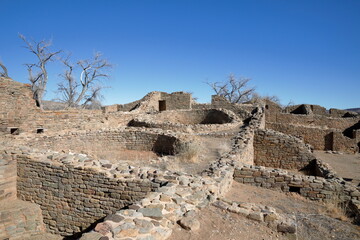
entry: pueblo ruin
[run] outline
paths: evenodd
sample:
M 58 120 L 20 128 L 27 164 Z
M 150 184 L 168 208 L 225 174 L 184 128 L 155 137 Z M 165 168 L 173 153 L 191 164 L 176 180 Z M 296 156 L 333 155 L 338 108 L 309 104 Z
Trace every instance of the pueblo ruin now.
M 304 104 L 283 108 L 273 102 L 260 100 L 243 104 L 233 104 L 218 96 L 213 96 L 210 104 L 197 103 L 188 92 L 151 92 L 139 100 L 131 103 L 106 106 L 99 110 L 74 109 L 64 110 L 40 110 L 33 99 L 30 86 L 7 78 L 0 78 L 0 239 L 36 239 L 31 236 L 50 233 L 65 239 L 99 240 L 114 239 L 166 239 L 170 237 L 175 226 L 180 226 L 188 231 L 195 231 L 201 227 L 196 218 L 197 214 L 211 205 L 243 216 L 289 236 L 297 234 L 296 219 L 271 207 L 228 201 L 224 196 L 235 182 L 281 192 L 297 194 L 307 199 L 318 202 L 326 202 L 337 197 L 342 203 L 346 203 L 353 223 L 358 224 L 360 220 L 360 189 L 358 180 L 339 175 L 331 166 L 315 156 L 314 151 L 326 151 L 330 154 L 342 153 L 359 154 L 360 142 L 360 115 L 354 112 L 335 109 L 326 109 L 317 105 Z

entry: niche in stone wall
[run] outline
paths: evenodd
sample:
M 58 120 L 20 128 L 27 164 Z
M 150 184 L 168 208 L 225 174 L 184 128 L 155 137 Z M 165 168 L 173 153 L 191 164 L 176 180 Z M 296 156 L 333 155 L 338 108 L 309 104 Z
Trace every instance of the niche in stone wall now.
M 360 129 L 360 120 L 359 122 L 348 128 L 343 131 L 343 135 L 350 138 L 354 139 L 355 137 L 355 130 L 356 130 Z
M 37 134 L 41 134 L 44 133 L 44 129 L 42 128 L 38 128 L 36 131 Z
M 159 100 L 159 111 L 165 111 L 166 109 L 166 100 Z
M 10 128 L 9 131 L 10 129 L 10 134 L 15 135 L 19 135 L 20 131 L 19 128 Z

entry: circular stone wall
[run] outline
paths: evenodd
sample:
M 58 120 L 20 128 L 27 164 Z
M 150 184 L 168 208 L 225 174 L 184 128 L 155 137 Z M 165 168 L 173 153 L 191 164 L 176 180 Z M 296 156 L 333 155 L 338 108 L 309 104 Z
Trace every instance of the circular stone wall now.
M 112 160 L 132 160 L 130 159 L 125 159 L 127 150 L 130 155 L 135 153 L 131 151 L 139 151 L 138 157 L 139 155 L 151 152 L 158 155 L 173 155 L 176 151 L 176 147 L 183 142 L 174 134 L 162 132 L 164 131 L 130 129 L 120 130 L 84 131 L 76 133 L 53 136 L 38 137 L 30 142 L 28 146 L 41 149 L 49 149 L 57 151 L 83 153 L 89 154 L 103 159 Z
M 200 109 L 198 110 L 175 110 L 159 112 L 160 113 L 145 114 L 141 115 L 134 119 L 128 125 L 138 127 L 159 128 L 166 130 L 170 130 L 186 132 L 206 132 L 219 131 L 233 128 L 243 123 L 234 113 L 228 110 L 222 109 Z

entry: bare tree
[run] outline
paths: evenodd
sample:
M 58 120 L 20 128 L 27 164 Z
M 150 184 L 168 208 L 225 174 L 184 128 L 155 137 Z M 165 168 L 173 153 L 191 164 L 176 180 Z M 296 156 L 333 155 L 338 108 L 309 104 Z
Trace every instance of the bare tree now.
M 46 65 L 47 67 L 48 62 L 53 61 L 54 57 L 62 51 L 51 52 L 49 48 L 51 45 L 51 41 L 47 41 L 43 40 L 39 42 L 31 41 L 27 40 L 23 35 L 19 34 L 19 36 L 26 44 L 26 48 L 32 53 L 36 55 L 38 62 L 33 64 L 24 64 L 28 67 L 29 80 L 30 80 L 33 93 L 33 97 L 36 101 L 37 105 L 42 109 L 43 108 L 42 104 L 42 100 L 46 91 L 46 88 L 48 80 L 48 75 Z M 35 73 L 34 71 L 35 68 Z
M 212 89 L 215 93 L 217 95 L 225 97 L 229 102 L 234 103 L 240 103 L 248 101 L 251 97 L 254 92 L 255 92 L 255 88 L 254 87 L 248 88 L 247 85 L 250 80 L 249 78 L 240 78 L 242 77 L 237 78 L 236 78 L 233 74 L 229 75 L 228 80 L 224 82 L 213 82 L 215 83 L 206 82 Z
M 251 99 L 252 101 L 265 100 L 273 102 L 279 105 L 281 105 L 279 97 L 275 95 L 267 95 L 263 96 L 255 92 L 255 93 L 252 94 L 252 98 Z
M 104 87 L 101 85 L 101 81 L 109 78 L 107 71 L 112 67 L 107 60 L 103 58 L 101 53 L 96 53 L 92 59 L 78 61 L 76 65 L 80 68 L 81 72 L 80 76 L 79 81 L 76 81 L 73 75 L 74 65 L 70 63 L 68 58 L 62 61 L 67 68 L 64 74 L 60 75 L 64 78 L 64 81 L 58 85 L 58 90 L 62 95 L 62 101 L 66 103 L 68 107 L 74 107 L 82 105 L 84 107 L 90 104 L 93 105 L 99 105 L 102 97 L 101 91 Z
M 65 59 L 60 59 L 61 62 L 67 67 L 63 74 L 59 74 L 64 80 L 64 81 L 58 84 L 58 92 L 62 94 L 61 95 L 60 100 L 65 103 L 67 107 L 75 107 L 75 101 L 78 94 L 77 93 L 77 88 L 79 85 L 76 81 L 73 75 L 74 67 L 74 65 L 70 63 L 69 59 L 70 55 Z
M 8 78 L 8 76 L 9 78 L 7 69 L 4 64 L 0 61 L 0 66 L 3 70 L 3 72 L 0 72 L 0 77 Z

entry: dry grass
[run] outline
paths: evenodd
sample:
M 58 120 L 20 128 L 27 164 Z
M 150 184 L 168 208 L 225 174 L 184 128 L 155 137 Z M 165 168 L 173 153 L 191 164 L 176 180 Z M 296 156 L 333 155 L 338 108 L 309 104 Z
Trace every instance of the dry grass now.
M 324 203 L 325 207 L 323 214 L 325 214 L 333 218 L 343 221 L 350 221 L 348 217 L 347 218 L 348 207 L 348 203 L 340 199 L 339 195 L 335 195 L 335 196 L 326 202 Z
M 199 161 L 199 157 L 201 152 L 201 145 L 198 143 L 192 142 L 188 142 L 190 143 L 182 144 L 178 145 L 176 148 L 176 157 L 180 162 L 189 163 L 195 163 Z

